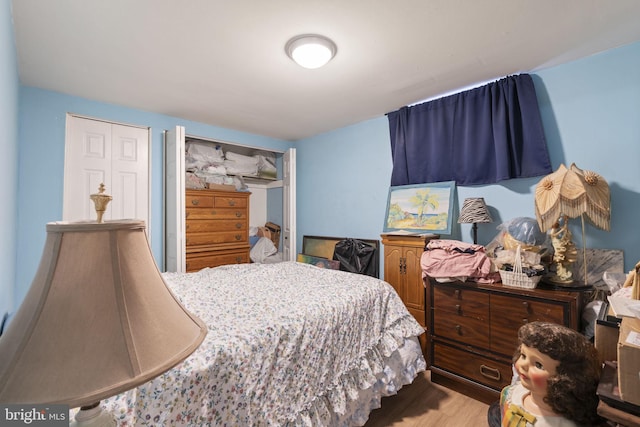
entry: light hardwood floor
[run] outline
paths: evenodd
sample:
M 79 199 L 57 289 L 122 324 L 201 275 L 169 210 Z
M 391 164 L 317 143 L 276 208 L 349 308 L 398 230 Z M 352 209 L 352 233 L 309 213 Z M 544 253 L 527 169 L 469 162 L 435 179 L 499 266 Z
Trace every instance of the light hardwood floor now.
M 425 426 L 444 427 L 484 427 L 488 426 L 487 419 L 488 405 L 473 399 L 442 386 L 430 382 L 430 372 L 426 371 L 419 374 L 412 384 L 404 386 L 396 395 L 383 398 L 379 409 L 373 411 L 364 427 L 421 427 Z

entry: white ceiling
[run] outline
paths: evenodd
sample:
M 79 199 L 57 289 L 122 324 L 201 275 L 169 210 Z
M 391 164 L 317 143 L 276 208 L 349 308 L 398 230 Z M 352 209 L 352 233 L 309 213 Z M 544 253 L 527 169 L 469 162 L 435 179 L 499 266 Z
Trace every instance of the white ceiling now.
M 407 105 L 511 74 L 538 70 L 640 40 L 640 0 L 163 0 L 14 0 L 12 6 L 21 84 L 286 140 L 297 140 L 376 117 Z M 288 58 L 283 49 L 288 39 L 301 33 L 317 33 L 330 37 L 338 46 L 337 56 L 325 67 L 314 70 L 302 69 Z

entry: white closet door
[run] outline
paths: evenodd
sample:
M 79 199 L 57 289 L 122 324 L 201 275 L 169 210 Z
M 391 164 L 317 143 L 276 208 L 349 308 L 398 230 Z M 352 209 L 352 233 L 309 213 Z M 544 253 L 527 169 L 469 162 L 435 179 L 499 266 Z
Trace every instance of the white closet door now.
M 165 271 L 174 272 L 186 272 L 185 211 L 184 201 L 185 197 L 185 128 L 177 125 L 176 128 L 165 132 L 165 202 Z
M 283 225 L 282 229 L 283 239 L 283 260 L 295 261 L 297 254 L 296 247 L 297 243 L 296 230 L 296 152 L 293 148 L 284 153 L 283 160 Z
M 63 199 L 63 221 L 79 221 L 96 220 L 96 215 L 93 203 L 88 196 L 97 192 L 101 183 L 105 183 L 106 193 L 113 196 L 104 216 L 104 220 L 129 218 L 145 220 L 148 229 L 150 196 L 149 183 L 149 153 L 150 149 L 148 128 L 135 127 L 68 115 L 65 148 L 64 188 Z

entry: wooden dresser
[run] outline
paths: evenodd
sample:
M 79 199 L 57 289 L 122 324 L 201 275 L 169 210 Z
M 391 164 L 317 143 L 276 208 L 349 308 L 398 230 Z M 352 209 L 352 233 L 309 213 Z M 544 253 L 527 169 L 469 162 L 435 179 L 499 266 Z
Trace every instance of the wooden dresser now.
M 530 321 L 549 321 L 565 325 L 577 330 L 579 329 L 584 296 L 581 291 L 546 290 L 539 287 L 533 290 L 503 286 L 502 284 L 479 284 L 471 282 L 460 282 L 440 283 L 432 278 L 426 278 L 427 321 L 429 356 L 427 361 L 431 371 L 431 380 L 488 403 L 498 400 L 500 390 L 512 380 L 512 358 L 517 346 L 517 332 L 520 326 Z
M 186 272 L 197 271 L 206 267 L 213 267 L 227 264 L 244 263 L 250 262 L 249 254 L 250 250 L 249 239 L 249 199 L 250 193 L 206 190 L 186 190 L 185 212 L 186 218 Z
M 384 247 L 384 280 L 392 285 L 404 303 L 408 310 L 416 319 L 421 326 L 426 327 L 425 306 L 425 293 L 420 262 L 421 256 L 428 241 L 439 236 L 409 235 L 401 235 L 383 234 L 381 236 Z M 426 335 L 421 335 L 420 340 L 424 353 L 426 350 Z

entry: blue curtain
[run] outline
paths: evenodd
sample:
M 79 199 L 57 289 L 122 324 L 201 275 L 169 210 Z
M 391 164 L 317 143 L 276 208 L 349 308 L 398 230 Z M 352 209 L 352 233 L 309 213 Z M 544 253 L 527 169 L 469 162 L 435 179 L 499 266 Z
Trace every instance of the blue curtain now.
M 526 73 L 508 77 L 484 86 L 414 106 L 402 108 L 387 115 L 389 120 L 393 165 L 391 186 L 447 181 L 455 181 L 457 185 L 473 185 L 490 184 L 509 179 L 542 176 L 552 172 L 534 86 L 531 76 Z

